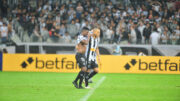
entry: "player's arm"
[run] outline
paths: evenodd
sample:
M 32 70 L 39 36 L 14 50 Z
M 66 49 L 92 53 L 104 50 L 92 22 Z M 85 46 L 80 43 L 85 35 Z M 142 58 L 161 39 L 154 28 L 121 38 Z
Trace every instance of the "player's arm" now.
M 98 58 L 98 62 L 101 63 L 100 58 L 99 46 L 98 48 L 97 46 L 96 50 L 96 54 Z
M 88 40 L 82 40 L 80 43 L 83 45 L 87 45 L 88 44 Z
M 76 47 L 74 48 L 79 49 L 80 45 L 85 45 L 86 43 L 86 41 L 85 40 L 81 40 L 76 46 Z
M 89 31 L 88 34 L 88 43 L 90 39 L 90 38 L 92 35 L 92 31 Z
M 99 48 L 98 46 L 96 49 L 96 53 L 98 57 L 100 57 Z
M 79 49 L 80 45 L 87 45 L 88 43 L 88 41 L 84 39 L 83 39 L 79 41 L 75 48 L 78 49 Z
M 78 43 L 75 47 L 77 51 L 79 47 L 79 44 Z

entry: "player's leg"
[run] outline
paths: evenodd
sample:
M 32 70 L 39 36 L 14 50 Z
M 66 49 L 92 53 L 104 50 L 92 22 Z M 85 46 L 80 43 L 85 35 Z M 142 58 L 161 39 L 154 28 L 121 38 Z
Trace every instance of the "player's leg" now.
M 80 71 L 74 81 L 72 82 L 75 87 L 78 88 L 79 88 L 78 83 L 77 83 L 80 78 L 80 75 L 83 73 Z
M 76 56 L 76 60 L 79 66 L 80 69 L 81 67 L 81 70 L 78 74 L 76 78 L 73 82 L 73 85 L 77 88 L 81 87 L 82 89 L 82 83 L 83 79 L 86 69 L 85 59 L 83 55 L 84 54 L 81 54 L 77 53 Z M 78 80 L 80 80 L 79 82 L 79 86 L 78 83 L 77 84 Z
M 79 82 L 79 86 L 80 90 L 82 87 L 83 89 L 82 84 L 86 70 L 87 70 L 86 67 L 82 67 L 80 73 L 80 75 L 79 80 L 80 78 Z
M 75 80 L 73 81 L 76 82 L 80 79 L 80 77 L 81 71 L 80 71 L 77 76 Z
M 96 67 L 95 69 L 94 67 L 94 71 L 90 73 L 89 78 L 89 79 L 96 75 L 99 71 L 100 70 Z
M 76 78 L 73 82 L 74 86 L 77 88 L 82 88 L 82 83 L 83 79 L 86 69 L 86 67 L 82 67 L 80 72 L 78 74 Z M 78 79 L 79 81 L 79 86 L 78 83 Z
M 92 79 L 91 77 L 88 81 L 88 83 L 93 83 Z M 91 69 L 89 74 L 93 72 L 95 70 Z
M 99 65 L 95 62 L 92 62 L 93 73 L 92 71 L 89 75 L 89 79 L 96 75 L 99 71 L 98 66 Z
M 89 67 L 85 73 L 85 87 L 88 87 L 88 83 L 90 70 Z
M 80 71 L 77 76 L 75 80 L 73 81 L 73 85 L 77 88 L 79 88 L 78 83 L 77 83 L 80 78 L 80 75 L 82 75 L 82 71 Z
M 92 69 L 92 61 L 87 61 L 87 71 L 85 73 L 85 87 L 89 87 L 88 86 L 89 75 Z
M 80 71 L 73 82 L 72 82 L 75 87 L 78 88 L 78 83 L 77 82 L 80 78 L 81 71 Z M 77 64 L 79 65 L 79 54 L 77 53 L 75 57 L 76 59 Z

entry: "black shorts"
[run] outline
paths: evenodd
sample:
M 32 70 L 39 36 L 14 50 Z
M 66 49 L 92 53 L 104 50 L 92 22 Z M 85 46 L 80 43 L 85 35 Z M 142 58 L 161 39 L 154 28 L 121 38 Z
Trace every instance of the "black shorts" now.
M 76 59 L 77 65 L 78 63 L 79 68 L 86 67 L 86 60 L 85 55 L 81 53 L 77 53 L 75 57 Z
M 88 61 L 87 64 L 87 69 L 91 69 L 98 68 L 98 66 L 97 61 Z

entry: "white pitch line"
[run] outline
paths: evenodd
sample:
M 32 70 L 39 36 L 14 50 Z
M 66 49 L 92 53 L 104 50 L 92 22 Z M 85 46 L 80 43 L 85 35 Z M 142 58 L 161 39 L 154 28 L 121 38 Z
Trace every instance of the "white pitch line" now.
M 79 100 L 81 101 L 87 101 L 88 99 L 94 92 L 101 84 L 106 78 L 104 75 L 97 83 L 94 87 L 94 88 L 91 89 L 84 97 Z

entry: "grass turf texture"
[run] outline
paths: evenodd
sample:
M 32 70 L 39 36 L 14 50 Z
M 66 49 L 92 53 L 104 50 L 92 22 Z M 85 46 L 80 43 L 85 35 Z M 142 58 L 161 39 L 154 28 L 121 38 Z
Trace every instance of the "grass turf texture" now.
M 97 74 L 93 79 L 94 83 L 89 85 L 93 88 L 100 79 L 104 76 L 107 76 L 103 83 L 99 86 L 89 98 L 88 101 L 180 101 L 180 75 L 168 75 L 148 74 Z M 72 85 L 72 81 L 73 81 L 77 74 L 75 73 L 50 73 L 30 72 L 0 72 L 0 101 L 78 101 L 86 95 L 91 89 L 77 89 Z

